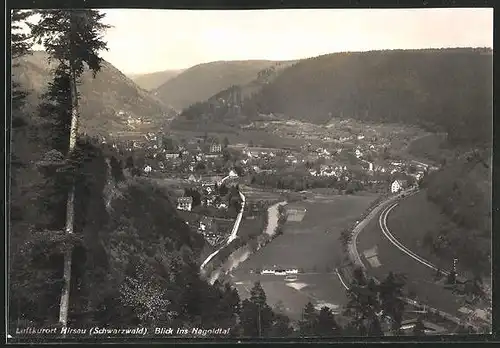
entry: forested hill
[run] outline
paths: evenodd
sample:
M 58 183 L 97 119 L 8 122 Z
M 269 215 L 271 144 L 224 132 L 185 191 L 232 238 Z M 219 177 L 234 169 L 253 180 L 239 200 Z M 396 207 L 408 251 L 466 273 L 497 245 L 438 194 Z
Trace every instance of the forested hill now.
M 108 62 L 104 62 L 100 73 L 93 79 L 91 73 L 87 71 L 82 77 L 82 81 L 80 89 L 81 120 L 82 131 L 92 135 L 120 131 L 132 130 L 127 123 L 127 118 L 149 120 L 150 124 L 141 124 L 141 130 L 157 129 L 158 126 L 163 124 L 166 117 L 173 115 L 173 110 L 141 88 Z M 36 108 L 40 102 L 40 98 L 53 78 L 51 70 L 55 63 L 49 64 L 46 53 L 42 51 L 35 51 L 31 54 L 26 55 L 13 62 L 19 64 L 12 69 L 14 79 L 20 83 L 22 88 L 30 92 L 27 99 L 28 111 L 35 112 Z
M 492 209 L 492 155 L 491 151 L 471 151 L 463 154 L 454 159 L 449 160 L 443 168 L 429 175 L 424 181 L 422 185 L 428 200 L 434 204 L 450 220 L 435 228 L 430 234 L 436 242 L 435 247 L 437 255 L 446 256 L 451 260 L 451 255 L 459 257 L 463 268 L 473 270 L 478 274 L 483 274 L 489 277 L 491 273 L 491 257 L 492 219 L 491 215 Z
M 166 70 L 164 71 L 160 71 L 151 73 L 141 74 L 128 74 L 129 77 L 138 85 L 142 88 L 149 91 L 157 88 L 171 79 L 180 74 L 184 70 Z
M 184 129 L 196 129 L 201 127 L 206 128 L 210 122 L 220 129 L 220 125 L 234 127 L 238 127 L 240 123 L 245 121 L 245 108 L 241 113 L 237 107 L 244 106 L 246 101 L 256 94 L 265 86 L 269 84 L 288 67 L 296 63 L 296 61 L 284 61 L 277 62 L 261 70 L 256 73 L 253 80 L 248 83 L 240 85 L 231 85 L 230 87 L 218 92 L 203 102 L 197 102 L 191 105 L 180 112 L 178 117 L 173 120 L 170 124 L 171 128 Z
M 246 112 L 255 115 L 259 113 L 283 113 L 286 117 L 320 124 L 329 122 L 333 117 L 351 118 L 373 122 L 398 122 L 421 125 L 433 131 L 449 132 L 449 139 L 459 142 L 490 143 L 492 138 L 492 50 L 488 48 L 454 48 L 449 49 L 397 50 L 330 54 L 303 60 L 285 70 L 271 83 L 265 86 L 245 107 Z
M 228 88 L 233 85 L 241 85 L 246 84 L 255 79 L 259 71 L 271 66 L 276 62 L 264 60 L 249 60 L 245 61 L 219 61 L 197 65 L 186 70 L 177 76 L 171 79 L 152 92 L 166 104 L 170 105 L 179 111 L 197 102 L 205 101 L 217 93 Z

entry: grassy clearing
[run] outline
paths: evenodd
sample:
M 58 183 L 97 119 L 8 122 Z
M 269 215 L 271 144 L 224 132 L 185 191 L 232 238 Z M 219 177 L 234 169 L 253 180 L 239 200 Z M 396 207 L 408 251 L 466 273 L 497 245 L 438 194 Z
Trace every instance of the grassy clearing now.
M 264 190 L 258 188 L 252 187 L 245 185 L 240 185 L 240 188 L 248 201 L 267 201 L 276 202 L 285 199 L 281 193 Z
M 238 232 L 238 237 L 244 239 L 251 239 L 263 233 L 265 226 L 267 213 L 263 214 L 252 219 L 242 219 Z
M 294 265 L 305 270 L 326 272 L 334 268 L 337 261 L 341 260 L 341 246 L 339 240 L 340 232 L 358 218 L 364 211 L 375 197 L 347 196 L 333 196 L 327 201 L 316 202 L 312 200 L 291 204 L 290 206 L 304 207 L 308 210 L 302 222 L 287 222 L 284 226 L 284 234 L 276 238 L 272 243 L 261 249 L 240 266 L 245 269 L 258 268 L 275 264 Z

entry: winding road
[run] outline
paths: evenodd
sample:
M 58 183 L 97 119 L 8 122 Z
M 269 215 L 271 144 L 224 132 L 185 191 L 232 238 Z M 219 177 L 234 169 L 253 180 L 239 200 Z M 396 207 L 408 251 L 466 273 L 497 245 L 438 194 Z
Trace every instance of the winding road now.
M 409 249 L 396 239 L 387 226 L 387 218 L 389 214 L 399 203 L 394 201 L 400 200 L 405 195 L 412 195 L 418 192 L 414 190 L 406 190 L 397 195 L 390 198 L 382 202 L 378 205 L 353 229 L 352 238 L 348 246 L 348 253 L 355 264 L 365 269 L 367 268 L 361 258 L 358 249 L 358 243 L 357 239 L 359 235 L 370 221 L 378 215 L 378 221 L 380 229 L 387 240 L 394 246 L 408 256 L 419 263 L 433 270 L 439 269 L 430 262 Z M 406 303 L 424 310 L 434 312 L 449 320 L 458 324 L 465 324 L 465 317 L 461 318 L 436 308 L 433 308 L 427 305 L 408 298 L 402 298 Z M 343 280 L 340 274 L 336 273 L 345 288 L 348 289 L 348 285 Z M 466 323 L 476 329 L 478 329 L 477 326 L 471 323 Z M 441 271 L 444 274 L 448 276 L 449 272 Z
M 396 247 L 404 253 L 412 258 L 418 262 L 424 265 L 433 270 L 438 271 L 438 268 L 429 261 L 418 255 L 406 247 L 395 238 L 391 233 L 387 225 L 387 218 L 389 214 L 399 203 L 395 203 L 387 207 L 386 207 L 379 217 L 379 225 L 385 237 Z M 447 276 L 450 272 L 442 270 L 439 271 Z
M 239 191 L 240 198 L 242 199 L 242 203 L 240 211 L 237 216 L 231 232 L 225 244 L 224 244 L 218 249 L 207 257 L 201 265 L 200 267 L 200 271 L 203 272 L 205 267 L 219 252 L 233 241 L 237 236 L 238 231 L 242 218 L 245 206 L 246 201 L 246 197 Z M 222 183 L 231 176 L 226 176 L 219 182 Z

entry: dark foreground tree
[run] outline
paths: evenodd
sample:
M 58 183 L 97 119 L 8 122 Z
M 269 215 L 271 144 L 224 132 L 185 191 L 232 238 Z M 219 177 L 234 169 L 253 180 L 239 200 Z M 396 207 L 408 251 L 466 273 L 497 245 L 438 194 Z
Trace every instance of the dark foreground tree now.
M 101 22 L 104 16 L 100 11 L 84 9 L 73 10 L 39 10 L 40 21 L 31 26 L 32 34 L 38 44 L 42 43 L 51 60 L 56 60 L 59 64 L 57 68 L 58 73 L 56 78 L 69 82 L 69 86 L 65 86 L 65 91 L 72 101 L 70 110 L 71 118 L 68 123 L 70 124 L 70 131 L 65 137 L 69 138 L 68 147 L 65 151 L 70 157 L 77 141 L 79 116 L 78 91 L 78 82 L 86 66 L 92 70 L 94 77 L 101 67 L 102 59 L 99 55 L 99 51 L 107 49 L 107 45 L 102 39 L 102 34 L 108 27 Z M 65 327 L 67 322 L 69 303 L 69 295 L 71 280 L 71 260 L 72 250 L 68 249 L 65 254 L 64 267 L 64 284 L 61 299 L 59 321 Z M 74 225 L 74 212 L 75 190 L 73 184 L 69 190 L 67 202 L 65 231 L 69 234 L 73 233 Z
M 32 12 L 28 10 L 22 10 L 16 9 L 11 11 L 11 59 L 14 60 L 27 54 L 28 54 L 31 47 L 30 34 L 22 31 L 22 24 L 25 23 L 28 18 L 32 16 Z M 21 89 L 19 83 L 13 80 L 12 83 L 12 109 L 17 110 L 21 108 L 24 102 L 27 92 Z M 13 61 L 13 65 L 19 64 Z
M 335 319 L 331 309 L 327 307 L 322 307 L 319 312 L 317 319 L 317 322 L 315 330 L 316 335 L 323 337 L 330 337 L 339 335 L 341 333 L 340 328 Z
M 381 308 L 385 316 L 390 318 L 391 322 L 391 329 L 396 333 L 400 329 L 405 306 L 405 302 L 401 299 L 403 296 L 403 289 L 405 285 L 405 277 L 402 275 L 390 272 L 378 287 L 379 296 Z
M 305 306 L 303 310 L 302 320 L 299 322 L 300 334 L 302 336 L 314 336 L 314 330 L 317 324 L 317 315 L 316 310 L 311 302 L 308 302 Z
M 413 326 L 412 334 L 415 336 L 424 336 L 425 334 L 425 327 L 421 317 L 419 317 L 416 322 L 414 328 Z
M 348 302 L 344 314 L 350 318 L 349 331 L 361 336 L 378 336 L 382 334 L 380 327 L 380 305 L 378 301 L 378 296 L 376 286 L 373 281 L 368 281 L 368 284 L 362 286 L 360 285 L 352 285 L 348 291 Z
M 266 302 L 266 295 L 260 283 L 261 282 L 256 282 L 251 290 L 251 294 L 250 298 L 243 301 L 240 317 L 240 323 L 242 330 L 242 335 L 250 337 L 280 337 L 287 336 L 293 333 L 293 330 L 290 326 L 290 319 L 284 314 L 282 310 L 273 311 L 271 307 Z

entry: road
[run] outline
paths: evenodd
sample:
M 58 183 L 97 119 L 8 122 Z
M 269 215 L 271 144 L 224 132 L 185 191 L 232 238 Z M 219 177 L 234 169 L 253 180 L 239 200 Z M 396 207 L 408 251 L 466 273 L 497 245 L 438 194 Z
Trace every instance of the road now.
M 438 268 L 429 261 L 418 255 L 406 247 L 395 238 L 391 233 L 387 225 L 387 218 L 389 214 L 399 203 L 393 203 L 385 208 L 379 216 L 379 225 L 382 232 L 387 239 L 396 247 L 404 253 L 412 258 L 416 261 L 435 271 L 438 271 Z M 440 270 L 443 274 L 447 276 L 451 272 Z
M 390 213 L 399 203 L 394 203 L 385 207 L 385 208 L 379 216 L 379 225 L 381 230 L 383 234 L 390 242 L 394 246 L 402 252 L 420 264 L 434 271 L 438 271 L 438 270 L 446 276 L 450 275 L 450 272 L 440 269 L 430 262 L 405 246 L 400 242 L 396 239 L 389 229 L 387 225 L 387 219 Z M 449 318 L 450 320 L 457 321 L 458 317 L 451 317 L 450 318 L 451 314 L 442 315 Z M 482 308 L 467 308 L 471 310 L 480 309 L 484 309 Z M 491 324 L 490 320 L 486 320 L 487 323 Z M 457 314 L 461 317 L 463 315 Z M 411 194 L 417 193 L 416 191 Z M 460 313 L 460 307 L 458 312 Z
M 200 267 L 200 271 L 203 272 L 205 267 L 219 252 L 233 241 L 237 236 L 238 231 L 242 218 L 243 213 L 245 208 L 246 198 L 241 191 L 239 194 L 242 200 L 242 203 L 240 211 L 237 216 L 230 235 L 227 240 L 225 244 L 224 244 L 218 249 L 208 256 L 203 262 Z M 224 183 L 223 182 L 230 177 L 227 176 L 222 179 L 220 183 Z
M 355 264 L 363 268 L 372 275 L 383 276 L 390 270 L 407 271 L 411 268 L 412 271 L 419 267 L 430 269 L 434 271 L 438 269 L 431 263 L 410 250 L 398 241 L 389 230 L 387 226 L 387 217 L 397 204 L 396 200 L 400 199 L 405 194 L 413 194 L 418 191 L 407 190 L 382 202 L 373 209 L 353 230 L 352 238 L 347 250 Z M 408 298 L 402 298 L 406 303 L 419 308 L 436 312 L 448 319 L 458 324 L 463 324 L 466 317 L 458 310 L 463 306 L 451 298 L 454 296 L 442 287 L 426 279 L 433 273 L 426 272 L 420 270 L 415 274 L 420 274 L 415 279 L 410 278 L 407 280 L 421 290 L 416 293 L 424 292 L 428 300 L 432 301 L 434 305 L 442 308 L 434 308 L 425 303 L 418 302 Z M 392 246 L 404 254 L 379 255 L 379 258 L 386 258 L 383 260 L 386 267 L 375 268 L 366 266 L 363 262 L 358 251 L 359 245 L 358 237 L 367 225 L 378 215 L 378 224 L 382 235 L 390 242 Z M 413 262 L 408 262 L 408 260 L 400 259 L 402 255 L 409 256 Z M 448 299 L 445 301 L 436 301 L 440 298 Z M 425 273 L 429 276 L 420 276 L 421 273 Z M 343 282 L 344 288 L 348 286 Z M 439 296 L 433 296 L 439 293 Z M 478 326 L 470 325 L 476 328 Z M 443 273 L 448 274 L 444 270 Z M 442 309 L 446 307 L 446 311 Z
M 365 269 L 365 266 L 360 257 L 357 247 L 357 239 L 359 234 L 366 226 L 384 207 L 400 198 L 404 194 L 408 193 L 410 190 L 406 190 L 395 196 L 390 197 L 386 200 L 380 203 L 360 222 L 355 226 L 352 232 L 352 237 L 351 241 L 348 245 L 348 252 L 355 264 Z

